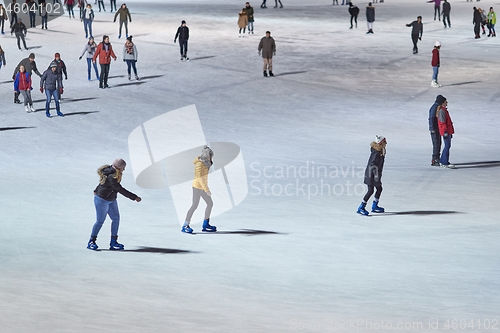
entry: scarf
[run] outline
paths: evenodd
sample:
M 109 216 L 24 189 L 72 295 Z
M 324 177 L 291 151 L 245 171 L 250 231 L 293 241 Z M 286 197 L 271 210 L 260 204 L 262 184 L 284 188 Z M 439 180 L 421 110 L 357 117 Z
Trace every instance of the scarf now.
M 125 44 L 126 52 L 128 54 L 132 54 L 134 53 L 133 50 L 134 45 L 133 42 L 127 40 Z

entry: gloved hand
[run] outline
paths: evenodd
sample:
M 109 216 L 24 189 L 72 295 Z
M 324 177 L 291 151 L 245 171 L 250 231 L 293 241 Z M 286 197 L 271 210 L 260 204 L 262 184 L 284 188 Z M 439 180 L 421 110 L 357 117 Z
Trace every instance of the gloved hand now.
M 64 90 L 61 86 L 60 91 L 61 96 L 62 95 L 64 91 Z
M 82 58 L 82 56 L 80 56 L 79 59 L 80 61 Z
M 115 23 L 116 21 L 117 20 L 112 21 Z
M 446 132 L 444 132 L 443 136 L 444 138 L 448 138 L 448 133 Z
M 176 39 L 174 39 L 174 43 L 176 43 Z
M 65 80 L 69 79 L 67 78 L 69 77 L 65 76 Z
M 422 39 L 421 35 L 419 38 L 420 42 Z
M 126 62 L 125 58 L 124 60 L 123 58 L 123 62 Z
M 42 87 L 40 87 L 40 92 L 43 93 L 44 92 L 44 88 Z
M 258 51 L 258 55 L 261 56 L 261 51 Z
M 376 183 L 377 182 L 381 179 L 380 178 L 378 173 L 374 175 L 374 179 Z
M 12 77 L 12 78 L 14 81 L 16 77 L 15 73 Z

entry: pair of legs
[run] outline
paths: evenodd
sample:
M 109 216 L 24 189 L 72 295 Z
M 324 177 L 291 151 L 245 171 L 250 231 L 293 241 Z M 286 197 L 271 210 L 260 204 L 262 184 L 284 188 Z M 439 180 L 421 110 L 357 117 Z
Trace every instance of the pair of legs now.
M 475 37 L 478 38 L 480 37 L 480 23 L 475 23 L 474 28 Z
M 188 40 L 179 39 L 180 54 L 182 58 L 187 56 L 188 46 Z
M 116 0 L 110 0 L 111 12 L 113 12 L 113 7 L 115 12 L 116 10 L 117 12 L 116 4 Z
M 87 59 L 88 73 L 88 80 L 92 79 L 91 78 L 91 66 L 93 65 L 94 70 L 95 70 L 96 77 L 99 81 L 100 79 L 99 74 L 97 66 L 97 64 L 95 63 L 92 64 L 92 59 L 93 58 L 85 58 Z
M 36 16 L 36 12 L 31 12 L 30 10 L 29 14 L 30 24 L 30 28 L 32 28 L 36 27 L 36 22 L 35 24 Z
M 350 22 L 350 26 L 351 24 L 350 28 L 353 28 L 353 20 L 355 23 L 356 29 L 357 27 L 357 15 L 351 15 Z
M 413 49 L 414 53 L 418 53 L 418 47 L 417 45 L 419 40 L 419 36 L 418 34 L 416 35 L 412 34 Z
M 28 50 L 26 43 L 24 34 L 21 32 L 17 32 L 15 33 L 17 40 L 17 45 L 20 50 L 21 50 L 20 42 L 22 39 L 23 44 L 25 49 Z
M 94 196 L 94 203 L 96 210 L 96 221 L 92 229 L 90 239 L 87 248 L 93 250 L 97 250 L 98 246 L 95 243 L 99 232 L 105 220 L 107 215 L 109 215 L 112 221 L 111 226 L 111 233 L 110 250 L 124 250 L 124 245 L 117 242 L 119 225 L 120 221 L 120 216 L 118 208 L 117 201 L 107 201 L 97 196 Z
M 104 1 L 102 0 L 98 0 L 99 12 L 101 11 L 101 5 L 102 7 L 102 8 L 105 12 L 106 10 L 105 11 Z
M 136 77 L 137 78 L 138 78 L 136 66 L 136 60 L 126 60 L 128 76 L 130 80 L 131 74 L 131 68 L 132 68 Z
M 432 163 L 432 164 L 436 164 L 440 162 L 440 156 L 441 146 L 442 140 L 441 142 L 441 137 L 438 131 L 433 131 L 435 132 L 430 132 L 432 144 L 433 144 Z
M 440 20 L 441 12 L 440 7 L 441 6 L 435 6 L 434 9 L 435 7 L 434 16 L 434 20 L 436 20 L 436 13 L 440 22 Z
M 495 26 L 495 24 L 489 23 L 488 25 L 489 33 L 488 37 L 492 36 L 496 37 Z
M 41 16 L 42 22 L 42 29 L 47 29 L 48 15 L 48 14 L 44 16 Z
M 263 8 L 267 8 L 266 3 L 267 0 L 263 0 L 263 1 L 260 7 Z
M 109 72 L 110 68 L 110 64 L 100 64 L 101 68 L 101 73 L 99 83 L 99 87 L 102 88 L 107 88 L 108 86 L 107 82 L 108 80 Z
M 277 8 L 278 6 L 278 2 L 279 4 L 281 9 L 283 6 L 281 2 L 281 0 L 275 0 L 275 7 L 273 8 Z
M 368 30 L 369 33 L 373 33 L 373 22 L 367 22 L 367 26 Z
M 243 34 L 245 33 L 246 29 L 247 28 L 240 28 L 239 30 L 239 34 L 241 34 L 243 30 Z
M 248 30 L 249 34 L 251 31 L 253 34 L 254 26 L 254 22 L 250 22 L 249 20 L 248 25 Z
M 443 21 L 444 27 L 446 27 L 448 23 L 448 27 L 451 27 L 450 16 L 450 14 L 444 14 L 443 17 Z
M 362 202 L 358 208 L 357 213 L 363 215 L 369 215 L 369 213 L 366 209 L 366 205 L 368 201 L 373 194 L 376 188 L 375 196 L 371 211 L 377 213 L 381 213 L 386 212 L 384 208 L 378 206 L 378 203 L 383 189 L 381 183 L 379 183 L 379 184 L 375 186 L 371 185 L 367 185 L 368 187 L 367 193 L 365 195 Z
M 204 198 L 203 199 L 207 205 L 206 209 L 205 210 L 205 215 L 204 219 L 207 220 L 211 217 L 210 216 L 213 206 L 213 202 L 210 196 L 204 191 L 193 187 L 193 190 L 192 205 L 188 211 L 186 217 L 185 222 L 188 226 L 190 224 L 192 216 L 197 208 L 199 204 L 200 200 L 200 198 Z
M 30 108 L 33 104 L 31 96 L 31 91 L 29 90 L 21 90 L 20 93 L 23 96 L 24 100 L 24 106 L 28 106 L 29 104 Z
M 450 164 L 449 161 L 449 151 L 451 147 L 451 142 L 452 136 L 450 135 L 446 136 L 448 137 L 443 137 L 444 146 L 442 154 L 441 153 L 440 163 L 445 166 Z
M 45 107 L 46 111 L 46 116 L 50 117 L 50 107 L 51 99 L 53 98 L 55 102 L 57 114 L 61 116 L 62 114 L 60 111 L 59 97 L 59 93 L 57 89 L 53 90 L 47 89 L 45 89 L 46 97 L 46 103 Z
M 120 20 L 119 27 L 119 38 L 121 37 L 122 31 L 122 26 L 125 25 L 125 30 L 127 38 L 128 36 L 128 22 L 127 20 L 121 21 L 123 20 Z
M 73 5 L 67 4 L 67 9 L 70 19 L 72 15 L 73 18 L 75 18 L 74 12 L 73 9 Z
M 90 35 L 91 37 L 93 36 L 92 29 L 92 20 L 88 19 L 84 19 L 84 24 L 85 38 L 88 38 Z
M 438 78 L 439 68 L 439 66 L 433 66 L 433 73 L 432 80 L 437 82 Z
M 273 65 L 272 62 L 272 58 L 263 58 L 264 63 L 263 68 L 263 70 L 265 73 L 268 69 L 270 73 L 271 72 L 272 72 Z

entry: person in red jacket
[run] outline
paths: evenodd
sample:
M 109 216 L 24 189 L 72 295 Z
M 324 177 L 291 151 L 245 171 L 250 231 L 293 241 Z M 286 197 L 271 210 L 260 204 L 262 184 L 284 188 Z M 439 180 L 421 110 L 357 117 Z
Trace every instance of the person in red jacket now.
M 438 88 L 442 86 L 438 83 L 438 76 L 440 64 L 440 50 L 441 44 L 438 40 L 437 42 L 436 40 L 434 48 L 432 52 L 432 57 L 431 64 L 433 68 L 433 75 L 431 84 L 431 88 L 432 87 Z
M 437 116 L 439 131 L 441 136 L 443 137 L 444 145 L 440 160 L 440 166 L 444 168 L 450 168 L 452 169 L 456 167 L 449 162 L 449 151 L 451 147 L 451 141 L 454 131 L 453 123 L 449 114 L 447 107 L 448 102 L 445 100 L 442 104 L 437 107 L 436 118 Z
M 98 46 L 92 59 L 93 63 L 97 63 L 96 62 L 97 57 L 99 57 L 99 63 L 101 67 L 101 73 L 99 83 L 99 88 L 109 88 L 108 84 L 107 84 L 110 66 L 111 60 L 112 57 L 116 61 L 117 57 L 113 51 L 112 46 L 109 41 L 109 36 L 103 35 L 103 40 Z
M 35 111 L 32 100 L 31 95 L 32 85 L 31 78 L 30 74 L 26 71 L 25 67 L 21 65 L 19 68 L 19 72 L 16 74 L 14 84 L 14 91 L 19 94 L 21 94 L 24 98 L 24 104 L 26 112 L 31 112 Z

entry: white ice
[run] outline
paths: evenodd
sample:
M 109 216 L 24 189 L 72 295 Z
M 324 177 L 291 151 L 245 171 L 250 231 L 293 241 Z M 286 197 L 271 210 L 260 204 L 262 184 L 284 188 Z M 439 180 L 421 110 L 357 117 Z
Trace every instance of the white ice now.
M 40 69 L 45 69 L 58 51 L 69 69 L 61 110 L 67 117 L 46 119 L 36 76 L 34 94 L 36 113 L 26 114 L 22 105 L 12 104 L 12 70 L 29 52 L 18 52 L 14 36 L 2 35 L 0 43 L 7 55 L 7 66 L 0 69 L 1 124 L 0 131 L 1 230 L 0 235 L 0 329 L 1 333 L 88 332 L 451 332 L 453 323 L 467 326 L 464 332 L 494 331 L 500 329 L 499 190 L 500 161 L 498 127 L 500 38 L 473 39 L 472 6 L 499 6 L 492 0 L 478 2 L 452 1 L 451 30 L 432 18 L 433 5 L 421 0 L 387 0 L 376 5 L 375 34 L 366 36 L 365 3 L 355 2 L 361 9 L 357 29 L 349 30 L 347 6 L 332 6 L 330 0 L 282 0 L 284 9 L 273 9 L 274 1 L 268 0 L 268 9 L 259 9 L 260 2 L 251 1 L 255 11 L 255 35 L 238 38 L 237 16 L 245 1 L 175 1 L 129 0 L 133 22 L 128 26 L 139 51 L 139 82 L 128 82 L 121 54 L 123 42 L 109 12 L 95 14 L 94 33 L 98 42 L 108 33 L 119 59 L 111 64 L 110 90 L 100 90 L 96 81 L 87 82 L 85 61 L 77 61 L 86 42 L 81 22 L 65 16 L 49 22 L 49 30 L 30 29 L 27 38 Z M 193 104 L 197 107 L 207 142 L 233 142 L 241 146 L 250 193 L 240 205 L 212 219 L 220 233 L 200 234 L 200 223 L 193 224 L 197 235 L 182 234 L 169 190 L 142 189 L 135 184 L 130 164 L 121 184 L 144 199 L 139 203 L 118 197 L 121 215 L 120 239 L 128 252 L 92 251 L 85 249 L 95 217 L 92 192 L 98 181 L 96 169 L 120 156 L 129 161 L 128 136 L 137 127 L 156 116 Z M 387 213 L 365 218 L 355 213 L 366 188 L 358 172 L 365 168 L 374 134 L 385 135 L 388 141 L 381 202 Z M 456 131 L 450 154 L 452 164 L 471 163 L 449 171 L 430 166 L 432 148 L 428 130 L 428 111 L 438 94 L 446 96 Z M 273 78 L 264 78 L 256 45 L 268 29 L 277 42 Z M 189 62 L 181 63 L 174 33 L 184 18 L 190 29 Z M 404 26 L 422 14 L 425 29 L 419 55 L 413 55 L 409 29 Z M 431 51 L 436 39 L 442 43 L 439 80 L 443 88 L 431 88 Z M 106 221 L 97 241 L 101 249 L 108 249 L 110 220 Z M 324 166 L 333 173 L 312 176 L 312 169 Z

